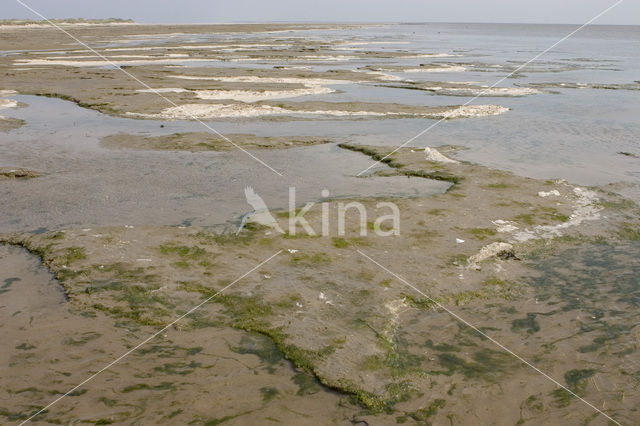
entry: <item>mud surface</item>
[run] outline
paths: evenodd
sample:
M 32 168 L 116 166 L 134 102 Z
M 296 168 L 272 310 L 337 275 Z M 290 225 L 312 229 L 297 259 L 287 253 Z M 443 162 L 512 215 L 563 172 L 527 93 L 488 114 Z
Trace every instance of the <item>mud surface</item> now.
M 442 422 L 468 423 L 479 417 L 499 415 L 508 422 L 586 421 L 594 417 L 593 410 L 559 390 L 553 384 L 442 310 L 445 306 L 524 357 L 624 423 L 635 416 L 635 365 L 619 366 L 635 355 L 633 301 L 638 290 L 635 265 L 627 262 L 638 254 L 638 207 L 617 196 L 564 183 L 533 180 L 463 162 L 428 161 L 425 152 L 406 149 L 384 158 L 389 149 L 344 145 L 390 164 L 394 172 L 415 179 L 441 179 L 455 184 L 443 195 L 414 199 L 394 199 L 402 213 L 402 237 L 380 237 L 376 232 L 390 231 L 390 222 L 358 221 L 357 215 L 349 214 L 344 237 L 312 236 L 299 225 L 295 233 L 287 227 L 288 211 L 275 215 L 285 235 L 251 221 L 240 233 L 219 234 L 197 228 L 135 227 L 72 229 L 54 233 L 5 235 L 2 240 L 39 254 L 63 286 L 73 308 L 92 320 L 101 339 L 104 332 L 98 321 L 113 322 L 139 337 L 158 329 L 207 298 L 211 301 L 175 324 L 162 336 L 86 389 L 85 403 L 115 399 L 114 406 L 138 407 L 135 415 L 105 411 L 100 418 L 123 421 L 141 416 L 162 420 L 173 414 L 186 421 L 205 421 L 197 411 L 175 413 L 185 396 L 199 400 L 212 391 L 200 389 L 206 378 L 241 359 L 232 352 L 264 353 L 254 345 L 270 345 L 308 376 L 282 375 L 276 367 L 259 369 L 250 387 L 260 386 L 255 398 L 233 398 L 234 391 L 249 392 L 226 381 L 215 397 L 231 398 L 217 417 L 240 422 L 266 420 L 279 405 L 295 401 L 296 381 L 313 383 L 313 378 L 342 395 L 321 393 L 301 404 L 295 412 L 310 413 L 316 397 L 342 406 L 327 421 Z M 51 376 L 30 364 L 30 372 L 41 391 L 14 392 L 13 399 L 21 414 L 45 403 L 51 387 L 66 388 L 76 380 Z M 65 420 L 81 416 L 83 409 L 70 398 L 41 418 Z M 216 354 L 231 361 L 213 363 L 207 350 L 188 357 L 181 353 L 201 346 L 216 335 Z M 81 348 L 98 345 L 98 336 L 84 331 L 73 340 Z M 303 216 L 319 235 L 321 213 L 317 207 Z M 591 249 L 603 252 L 595 263 L 569 260 Z M 164 355 L 167 338 L 173 348 L 161 365 L 145 355 L 151 350 Z M 424 293 L 418 293 L 368 259 L 380 262 Z M 271 260 L 240 281 L 235 280 L 274 254 Z M 134 363 L 138 372 L 132 375 L 117 372 Z M 380 201 L 360 200 L 372 213 Z M 116 380 L 108 392 L 98 386 L 105 380 Z M 118 348 L 126 344 L 117 335 L 108 339 Z M 329 211 L 336 212 L 339 201 L 329 201 Z M 261 387 L 261 373 L 272 383 Z M 13 367 L 12 374 L 19 374 L 22 361 Z M 618 278 L 613 282 L 606 279 L 613 270 Z M 580 276 L 602 283 L 589 285 Z M 441 149 L 451 157 L 456 149 Z M 566 279 L 561 270 L 569 262 Z
M 301 147 L 327 143 L 332 141 L 309 137 L 263 137 L 247 134 L 228 134 L 224 137 L 234 142 L 232 143 L 222 137 L 209 133 L 177 133 L 172 135 L 151 137 L 142 135 L 122 134 L 117 134 L 104 137 L 101 141 L 102 146 L 113 149 L 160 150 L 182 150 L 194 152 L 199 151 L 227 151 L 236 149 L 235 145 L 252 149 L 277 149 Z

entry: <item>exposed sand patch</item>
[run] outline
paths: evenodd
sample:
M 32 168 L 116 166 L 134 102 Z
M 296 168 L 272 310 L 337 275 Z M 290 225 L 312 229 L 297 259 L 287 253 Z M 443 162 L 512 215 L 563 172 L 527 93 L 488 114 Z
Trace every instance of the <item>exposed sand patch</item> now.
M 138 89 L 135 91 L 142 93 L 181 93 L 190 92 L 192 91 L 182 88 L 155 88 L 151 89 Z
M 509 111 L 509 108 L 497 105 L 466 105 L 454 109 L 454 110 L 445 112 L 442 116 L 448 119 L 460 118 L 464 118 L 483 117 L 502 114 L 503 113 Z
M 129 115 L 144 118 L 167 119 L 200 119 L 223 118 L 250 118 L 280 115 L 320 115 L 343 116 L 384 116 L 384 113 L 365 111 L 317 110 L 315 111 L 291 110 L 275 106 L 267 105 L 225 104 L 186 104 L 176 107 L 167 108 L 156 114 L 126 113 Z
M 327 94 L 336 92 L 332 88 L 316 86 L 312 88 L 289 90 L 258 91 L 240 90 L 198 90 L 194 92 L 199 99 L 210 100 L 235 100 L 245 102 L 254 102 L 262 100 L 275 99 L 282 99 L 302 96 Z
M 252 83 L 282 85 L 300 85 L 304 87 L 290 90 L 265 90 L 261 91 L 253 90 L 196 90 L 192 91 L 198 98 L 208 100 L 224 100 L 231 99 L 244 102 L 254 102 L 262 100 L 288 98 L 311 95 L 318 95 L 334 93 L 335 90 L 325 86 L 330 85 L 337 85 L 353 83 L 348 80 L 283 77 L 236 76 L 196 76 L 178 75 L 171 78 L 187 80 L 208 81 L 214 81 L 228 83 Z
M 0 98 L 0 109 L 16 108 L 18 106 L 18 102 L 14 100 L 10 99 L 8 99 Z
M 427 147 L 423 150 L 425 151 L 425 156 L 426 160 L 438 163 L 451 164 L 458 164 L 459 161 L 447 157 L 434 148 Z
M 482 117 L 501 114 L 510 109 L 496 105 L 480 105 L 456 107 L 419 107 L 415 108 L 390 104 L 395 110 L 384 110 L 385 104 L 378 104 L 376 110 L 368 110 L 363 108 L 374 106 L 368 104 L 348 103 L 309 102 L 310 103 L 288 104 L 284 106 L 277 106 L 262 104 L 244 104 L 240 103 L 228 104 L 185 104 L 175 107 L 166 108 L 159 113 L 152 114 L 128 112 L 127 115 L 142 118 L 180 120 L 182 119 L 250 118 L 273 116 L 324 116 L 347 117 L 386 117 L 390 118 L 411 117 L 418 117 L 438 119 L 448 119 Z M 350 109 L 340 109 L 346 106 Z
M 0 132 L 7 132 L 21 127 L 25 124 L 24 120 L 14 118 L 6 117 L 0 114 Z M 7 99 L 1 97 L 3 96 L 8 96 L 18 93 L 13 90 L 0 90 L 0 110 L 5 109 L 18 107 L 18 102 L 12 99 Z

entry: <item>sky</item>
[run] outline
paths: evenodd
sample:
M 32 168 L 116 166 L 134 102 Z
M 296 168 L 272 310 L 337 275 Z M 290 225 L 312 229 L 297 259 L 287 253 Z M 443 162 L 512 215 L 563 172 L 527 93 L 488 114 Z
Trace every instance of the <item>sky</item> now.
M 272 22 L 276 21 L 299 22 L 489 22 L 582 24 L 617 2 L 614 0 L 419 0 L 235 0 L 231 1 L 215 0 L 20 0 L 48 18 L 106 18 L 110 17 L 129 18 L 142 23 L 170 23 Z M 596 21 L 595 24 L 615 24 L 640 25 L 640 0 L 624 0 L 620 4 Z M 0 19 L 39 19 L 15 0 L 0 0 Z

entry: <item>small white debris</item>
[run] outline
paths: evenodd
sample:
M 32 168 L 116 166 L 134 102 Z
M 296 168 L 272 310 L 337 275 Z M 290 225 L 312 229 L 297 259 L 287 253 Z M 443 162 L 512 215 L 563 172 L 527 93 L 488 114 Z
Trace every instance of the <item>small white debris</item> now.
M 141 262 L 151 262 L 154 260 L 147 258 L 138 258 L 140 259 L 136 259 L 136 261 Z
M 302 308 L 303 306 L 300 302 L 296 302 L 296 306 L 299 308 Z
M 294 249 L 287 249 L 288 252 L 292 254 L 293 254 L 299 251 L 300 250 Z
M 461 244 L 465 242 L 465 240 L 457 238 L 456 237 L 456 242 L 457 244 Z
M 321 300 L 324 300 L 326 304 L 333 305 L 333 303 L 332 301 L 327 299 L 327 298 L 323 292 L 320 292 L 318 297 L 320 301 Z
M 84 232 L 88 232 L 91 231 L 91 228 L 86 228 L 81 230 Z
M 270 279 L 271 277 L 271 276 L 267 274 L 263 274 L 263 277 L 266 279 Z
M 125 228 L 129 229 L 133 229 L 135 227 L 131 225 L 125 225 Z
M 542 191 L 538 192 L 538 196 L 542 197 L 555 196 L 560 196 L 560 192 L 557 190 L 553 190 L 546 192 Z

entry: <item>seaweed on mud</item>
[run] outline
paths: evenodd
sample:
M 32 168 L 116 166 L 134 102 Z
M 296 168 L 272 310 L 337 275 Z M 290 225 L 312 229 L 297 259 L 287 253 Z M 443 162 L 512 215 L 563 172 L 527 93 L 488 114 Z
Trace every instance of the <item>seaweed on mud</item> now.
M 221 246 L 239 244 L 248 245 L 254 238 L 258 229 L 259 225 L 251 223 L 246 223 L 242 232 L 238 234 L 234 232 L 223 232 L 219 233 L 200 231 L 193 236 L 201 245 L 210 245 Z
M 512 328 L 511 326 L 512 331 L 517 332 L 525 329 L 527 333 L 531 334 L 539 331 L 540 327 L 536 319 L 536 313 L 527 313 L 527 316 L 524 318 L 512 320 Z
M 291 262 L 295 264 L 302 264 L 311 266 L 315 265 L 324 264 L 330 263 L 332 261 L 331 257 L 327 254 L 322 252 L 316 253 L 306 253 L 294 254 L 291 258 Z
M 136 391 L 145 390 L 155 390 L 153 391 L 162 390 L 174 390 L 175 388 L 174 384 L 170 382 L 163 382 L 157 385 L 151 385 L 144 383 L 140 383 L 133 385 L 128 386 L 122 389 L 121 393 L 128 393 Z
M 64 340 L 62 344 L 76 346 L 80 346 L 85 344 L 93 340 L 95 340 L 102 336 L 102 334 L 95 332 L 87 332 L 80 335 L 79 339 L 69 338 Z
M 10 287 L 12 286 L 14 282 L 17 282 L 21 280 L 20 278 L 16 277 L 5 278 L 3 284 L 0 288 L 0 294 L 10 291 Z
M 429 421 L 430 418 L 437 414 L 438 410 L 446 406 L 446 400 L 442 399 L 435 399 L 430 405 L 424 408 L 411 412 L 405 413 L 404 415 L 396 417 L 397 423 L 404 423 L 409 419 L 413 420 L 419 424 L 430 424 Z
M 43 416 L 48 413 L 48 410 L 43 410 L 45 411 L 39 412 L 44 408 L 39 406 L 29 406 L 29 412 L 13 412 L 8 409 L 0 407 L 0 416 L 4 417 L 9 421 L 14 422 L 27 419 L 36 414 L 39 413 L 38 416 L 39 417 Z
M 618 237 L 625 240 L 634 241 L 640 241 L 640 225 L 634 224 L 628 222 L 624 222 L 620 227 L 618 233 Z
M 350 246 L 350 244 L 345 238 L 339 237 L 333 237 L 332 240 L 333 246 L 337 248 L 345 248 Z
M 575 369 L 567 372 L 564 377 L 568 388 L 577 395 L 581 397 L 585 394 L 587 379 L 591 378 L 598 371 L 594 369 Z M 555 398 L 555 402 L 558 407 L 565 407 L 569 405 L 571 400 L 574 396 L 569 392 L 562 388 L 558 388 L 552 392 L 552 396 Z
M 269 387 L 264 387 L 260 388 L 260 391 L 263 397 L 263 403 L 267 403 L 279 395 L 279 391 L 274 387 L 268 386 Z
M 386 353 L 383 359 L 381 360 L 383 365 L 391 372 L 392 377 L 401 377 L 411 373 L 416 373 L 420 374 L 422 371 L 422 364 L 425 359 L 424 356 L 411 353 L 408 350 L 408 345 L 404 340 L 397 336 L 394 341 L 390 341 L 387 339 L 383 339 L 384 344 L 386 347 Z
M 261 298 L 257 296 L 247 296 L 245 297 L 234 294 L 220 294 L 213 300 L 217 303 L 222 304 L 225 308 L 225 313 L 229 316 L 231 326 L 247 331 L 261 331 L 270 327 L 268 319 L 273 313 L 273 309 L 270 305 L 263 303 Z
M 432 340 L 430 339 L 425 342 L 425 347 L 427 347 L 431 349 L 443 352 L 458 352 L 461 350 L 460 347 L 446 343 L 434 344 Z
M 28 350 L 35 349 L 36 347 L 36 346 L 26 343 L 22 343 L 15 346 L 15 349 L 22 350 Z
M 51 98 L 55 98 L 75 103 L 77 105 L 82 108 L 91 109 L 104 113 L 115 113 L 116 111 L 113 107 L 111 103 L 93 103 L 84 102 L 76 98 L 69 95 L 59 93 L 41 92 L 37 92 L 32 95 Z
M 243 336 L 238 346 L 229 347 L 231 350 L 239 354 L 251 354 L 256 356 L 269 365 L 274 365 L 282 361 L 283 357 L 273 341 L 265 335 L 257 333 L 248 333 L 247 335 Z
M 463 177 L 454 175 L 444 171 L 434 171 L 430 172 L 422 170 L 405 170 L 403 169 L 399 171 L 405 175 L 409 177 L 418 177 L 440 181 L 444 181 L 449 182 L 456 184 L 460 183 L 463 179 Z
M 385 399 L 374 393 L 366 391 L 362 389 L 349 379 L 338 379 L 338 385 L 334 388 L 352 396 L 352 401 L 363 406 L 369 411 L 374 414 L 385 412 L 389 413 L 393 412 L 393 408 L 394 402 Z
M 606 321 L 601 321 L 599 329 L 605 333 L 594 338 L 591 344 L 579 347 L 578 351 L 582 353 L 592 352 L 596 351 L 610 343 L 617 340 L 624 335 L 628 335 L 632 329 L 628 326 L 623 324 L 617 324 L 609 325 Z
M 109 307 L 99 303 L 92 304 L 92 308 L 99 311 L 104 312 L 117 318 L 126 319 L 133 321 L 139 325 L 156 326 L 162 326 L 166 325 L 166 320 L 164 320 L 170 313 L 170 311 L 156 308 L 143 311 L 131 311 L 122 307 Z
M 476 239 L 480 240 L 484 240 L 488 237 L 494 236 L 498 233 L 495 229 L 489 228 L 471 228 L 470 230 L 469 228 L 469 233 L 473 235 Z
M 367 147 L 343 143 L 341 143 L 337 146 L 343 149 L 362 153 L 370 157 L 374 160 L 388 165 L 393 168 L 399 168 L 403 167 L 403 165 L 394 161 L 393 157 L 389 153 L 383 154 L 376 151 Z
M 438 362 L 446 370 L 438 371 L 431 371 L 432 374 L 442 374 L 450 376 L 456 373 L 462 374 L 466 379 L 475 379 L 480 378 L 491 382 L 495 381 L 497 377 L 503 374 L 508 370 L 517 367 L 513 359 L 508 354 L 490 349 L 484 348 L 475 352 L 472 357 L 473 361 L 468 361 L 450 352 L 441 353 L 437 355 Z
M 317 393 L 321 390 L 320 384 L 317 379 L 317 378 L 309 374 L 301 372 L 296 372 L 293 377 L 293 381 L 298 387 L 297 395 L 302 396 L 309 395 Z
M 189 362 L 182 362 L 182 361 L 170 363 L 166 363 L 161 366 L 157 366 L 153 368 L 153 373 L 148 373 L 142 374 L 135 377 L 153 377 L 157 373 L 171 375 L 187 375 L 192 373 L 203 365 L 199 362 L 193 360 Z

